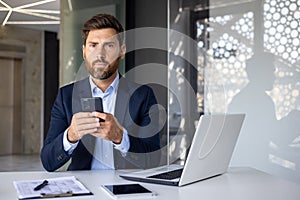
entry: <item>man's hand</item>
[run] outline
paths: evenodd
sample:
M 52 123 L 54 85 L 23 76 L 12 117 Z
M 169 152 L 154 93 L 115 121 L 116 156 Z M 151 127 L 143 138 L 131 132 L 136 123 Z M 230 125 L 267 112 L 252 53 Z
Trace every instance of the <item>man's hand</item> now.
M 108 113 L 92 112 L 94 113 L 92 113 L 94 117 L 100 118 L 104 120 L 104 122 L 98 122 L 100 123 L 100 127 L 99 127 L 97 132 L 96 133 L 94 132 L 90 134 L 96 137 L 101 138 L 112 141 L 113 142 L 117 144 L 120 144 L 122 140 L 123 136 L 123 128 L 112 114 Z
M 68 140 L 72 143 L 74 143 L 81 139 L 84 135 L 88 134 L 92 134 L 97 132 L 98 128 L 100 127 L 99 118 L 95 117 L 95 115 L 89 112 L 81 112 L 74 114 L 72 118 L 71 124 L 68 131 L 67 136 Z

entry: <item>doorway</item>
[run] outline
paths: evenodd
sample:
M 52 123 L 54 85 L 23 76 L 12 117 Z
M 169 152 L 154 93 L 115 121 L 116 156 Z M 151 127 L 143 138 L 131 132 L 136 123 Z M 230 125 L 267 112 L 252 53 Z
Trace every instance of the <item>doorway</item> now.
M 0 155 L 8 155 L 21 153 L 23 148 L 22 139 L 22 76 L 22 64 L 23 60 L 21 58 L 7 57 L 0 57 L 0 111 L 1 115 L 0 126 L 0 139 L 1 143 L 0 148 Z

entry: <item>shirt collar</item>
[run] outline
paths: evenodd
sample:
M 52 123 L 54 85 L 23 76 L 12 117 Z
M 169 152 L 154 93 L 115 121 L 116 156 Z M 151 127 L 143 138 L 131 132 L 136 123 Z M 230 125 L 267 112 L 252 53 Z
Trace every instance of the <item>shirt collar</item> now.
M 117 75 L 113 82 L 111 84 L 104 93 L 103 91 L 102 93 L 102 90 L 96 86 L 92 79 L 90 75 L 89 78 L 89 82 L 91 87 L 91 91 L 93 95 L 99 93 L 100 93 L 104 94 L 109 93 L 113 91 L 116 91 L 117 86 L 118 88 L 119 80 L 119 75 Z

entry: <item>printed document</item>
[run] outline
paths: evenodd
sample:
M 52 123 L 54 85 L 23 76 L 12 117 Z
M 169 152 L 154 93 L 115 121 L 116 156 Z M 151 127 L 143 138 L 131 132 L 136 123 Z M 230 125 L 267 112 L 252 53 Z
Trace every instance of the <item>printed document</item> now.
M 46 180 L 30 180 L 14 181 L 14 185 L 16 189 L 17 193 L 19 199 L 38 198 L 49 197 L 60 197 L 86 195 L 91 195 L 92 193 L 79 181 L 73 176 L 69 177 L 65 177 L 53 178 L 45 179 L 48 181 L 47 184 L 40 189 L 39 190 L 35 190 L 36 187 L 44 182 Z

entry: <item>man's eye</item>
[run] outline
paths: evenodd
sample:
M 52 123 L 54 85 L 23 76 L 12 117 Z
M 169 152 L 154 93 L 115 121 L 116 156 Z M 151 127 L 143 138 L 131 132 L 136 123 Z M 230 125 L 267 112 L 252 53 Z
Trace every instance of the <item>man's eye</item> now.
M 96 44 L 90 44 L 89 47 L 93 47 L 92 48 L 96 47 Z
M 110 43 L 111 44 L 106 44 L 106 47 L 109 48 L 114 48 L 114 44 Z

